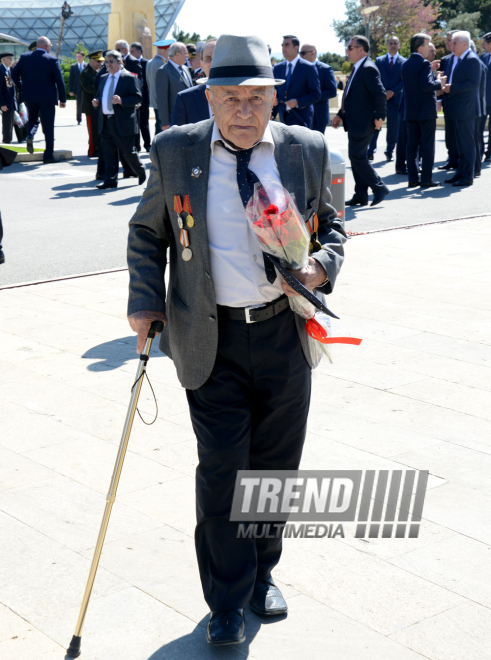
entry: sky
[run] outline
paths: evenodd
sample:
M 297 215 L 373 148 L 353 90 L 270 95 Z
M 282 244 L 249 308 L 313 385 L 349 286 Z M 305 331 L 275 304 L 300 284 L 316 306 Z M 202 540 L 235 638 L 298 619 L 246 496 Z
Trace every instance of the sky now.
M 344 0 L 309 0 L 303 3 L 295 0 L 246 0 L 242 5 L 232 0 L 186 0 L 176 22 L 178 28 L 190 33 L 196 32 L 203 37 L 210 35 L 217 36 L 225 33 L 242 36 L 257 35 L 266 41 L 272 48 L 272 54 L 281 55 L 282 34 L 295 34 L 302 43 L 314 43 L 319 54 L 328 51 L 344 54 L 344 47 L 339 42 L 330 26 L 333 19 L 344 19 Z

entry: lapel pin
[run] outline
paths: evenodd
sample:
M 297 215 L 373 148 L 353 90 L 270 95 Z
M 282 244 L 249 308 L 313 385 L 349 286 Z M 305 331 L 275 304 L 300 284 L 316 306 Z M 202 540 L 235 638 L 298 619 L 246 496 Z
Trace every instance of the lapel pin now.
M 200 167 L 194 167 L 193 169 L 192 167 L 191 176 L 194 178 L 198 178 L 202 173 L 202 171 Z

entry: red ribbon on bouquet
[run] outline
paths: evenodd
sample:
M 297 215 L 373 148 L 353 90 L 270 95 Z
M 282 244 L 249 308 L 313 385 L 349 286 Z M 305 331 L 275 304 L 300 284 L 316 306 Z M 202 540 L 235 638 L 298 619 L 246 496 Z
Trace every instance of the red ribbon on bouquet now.
M 308 334 L 314 339 L 324 344 L 331 344 L 338 343 L 345 344 L 360 345 L 363 339 L 347 337 L 328 337 L 326 330 L 315 318 L 307 319 L 306 326 Z

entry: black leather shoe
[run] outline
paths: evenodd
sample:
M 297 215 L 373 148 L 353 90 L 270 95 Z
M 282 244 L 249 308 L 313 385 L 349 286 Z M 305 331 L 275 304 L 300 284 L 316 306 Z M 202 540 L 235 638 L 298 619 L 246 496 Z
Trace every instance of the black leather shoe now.
M 395 172 L 396 174 L 401 175 L 407 175 L 408 173 L 407 169 L 396 169 Z
M 443 165 L 438 167 L 437 169 L 442 170 L 450 170 L 457 169 L 457 166 L 449 162 L 448 162 Z
M 424 189 L 440 187 L 441 185 L 440 183 L 433 181 L 432 181 L 428 183 L 422 183 L 421 182 L 420 187 Z
M 473 184 L 473 180 L 464 180 L 462 179 L 457 182 L 453 183 L 453 187 L 465 187 L 472 186 Z
M 123 179 L 134 178 L 138 178 L 138 175 L 133 173 L 129 174 L 130 173 L 124 173 L 123 175 Z
M 50 164 L 62 162 L 58 159 L 52 158 L 45 158 L 47 159 L 43 159 L 43 163 L 46 164 Z
M 33 138 L 29 137 L 27 137 L 26 140 L 26 148 L 28 152 L 28 153 L 33 154 L 34 152 L 33 142 Z
M 418 180 L 416 181 L 409 181 L 408 184 L 408 188 L 412 188 L 419 187 L 420 185 L 420 181 Z
M 144 167 L 143 170 L 140 172 L 138 181 L 139 185 L 141 185 L 145 182 L 146 178 L 146 173 Z
M 484 162 L 488 162 L 491 161 L 491 154 L 485 154 L 484 161 Z
M 369 161 L 373 161 L 374 159 L 374 155 L 372 154 L 367 154 L 367 156 Z
M 368 204 L 368 198 L 360 198 L 355 195 L 349 200 L 345 202 L 345 206 L 353 206 L 357 205 L 364 206 Z
M 244 609 L 229 609 L 212 612 L 210 618 L 207 629 L 207 640 L 210 645 L 225 645 L 238 644 L 245 641 L 245 636 L 244 632 L 245 628 Z
M 481 171 L 476 171 L 474 175 L 475 178 L 477 178 L 481 176 Z
M 113 188 L 113 189 L 117 188 L 117 183 L 104 182 L 104 183 L 99 184 L 95 187 L 98 189 L 108 189 Z
M 0 264 L 6 263 L 5 262 L 5 256 L 3 251 L 1 249 L 0 252 Z
M 105 180 L 104 179 L 104 176 L 100 175 L 96 175 L 95 179 L 101 181 Z
M 255 583 L 253 595 L 249 603 L 251 610 L 258 615 L 265 617 L 282 615 L 288 613 L 288 608 L 279 588 L 275 585 L 273 579 L 266 581 L 259 581 Z
M 390 192 L 388 187 L 384 185 L 384 187 L 380 192 L 374 193 L 373 202 L 372 200 L 371 206 L 373 206 L 378 204 L 382 202 L 389 193 Z
M 455 175 L 449 179 L 447 179 L 446 178 L 445 183 L 450 183 L 452 184 L 458 182 L 460 179 L 460 175 Z
M 392 154 L 385 153 L 387 163 L 388 162 L 392 162 L 394 160 Z

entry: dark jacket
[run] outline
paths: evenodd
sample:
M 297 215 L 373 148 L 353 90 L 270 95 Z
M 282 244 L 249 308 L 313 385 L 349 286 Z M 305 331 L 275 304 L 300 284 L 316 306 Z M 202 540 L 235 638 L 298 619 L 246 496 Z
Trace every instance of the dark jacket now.
M 481 64 L 477 55 L 470 50 L 460 62 L 456 64 L 453 73 L 450 91 L 446 100 L 446 116 L 452 120 L 463 120 L 474 119 L 480 115 L 480 86 L 482 71 Z
M 486 95 L 487 113 L 489 114 L 491 111 L 491 53 L 481 53 L 481 59 L 484 63 L 486 67 Z
M 337 115 L 343 120 L 344 129 L 356 138 L 362 138 L 374 132 L 374 119 L 386 119 L 386 93 L 381 81 L 379 70 L 371 59 L 367 56 L 359 67 L 354 76 L 346 86 L 344 100 L 344 114 L 342 107 Z
M 17 109 L 16 98 L 16 91 L 11 74 L 9 75 L 4 64 L 0 62 L 0 106 L 6 106 L 11 111 Z
M 288 125 L 297 125 L 312 128 L 314 113 L 313 104 L 321 98 L 321 88 L 317 68 L 305 60 L 299 59 L 296 64 L 287 87 L 285 83 L 276 87 L 278 103 L 273 110 L 273 116 L 279 115 L 281 121 Z M 278 79 L 287 80 L 287 60 L 274 65 L 274 77 Z M 291 111 L 287 113 L 288 108 L 284 104 L 285 100 L 296 99 L 299 105 Z
M 135 107 L 141 103 L 142 96 L 137 76 L 130 73 L 123 68 L 113 94 L 120 96 L 122 103 L 113 106 L 118 133 L 123 136 L 134 135 L 138 134 L 139 129 L 137 113 Z M 99 126 L 99 133 L 102 133 L 105 121 L 103 112 L 102 101 L 102 97 L 105 84 L 109 75 L 106 71 L 99 79 L 97 91 L 95 98 L 100 101 L 98 122 Z
M 404 120 L 409 121 L 421 121 L 435 118 L 437 114 L 437 102 L 436 91 L 441 90 L 441 85 L 440 81 L 436 81 L 431 70 L 430 62 L 422 57 L 419 53 L 412 53 L 402 66 L 402 78 L 404 86 Z
M 142 57 L 139 62 L 142 68 L 143 83 L 142 90 L 142 106 L 149 107 L 149 91 L 146 79 L 146 67 L 148 63 L 148 59 Z
M 95 95 L 95 85 L 94 83 L 97 73 L 89 63 L 83 70 L 80 75 L 80 84 L 82 91 L 82 112 L 89 116 L 93 116 L 93 110 L 92 101 Z
M 486 96 L 487 96 L 487 68 L 485 62 L 480 58 L 481 70 L 481 74 L 479 94 L 480 100 L 480 111 L 479 116 L 481 117 L 486 116 L 489 112 Z
M 79 65 L 77 61 L 76 63 L 72 64 L 70 68 L 69 79 L 69 92 L 74 93 L 77 95 L 81 94 L 80 77 L 81 73 L 79 69 Z M 88 65 L 84 64 L 83 69 Z
M 394 58 L 394 64 L 391 73 L 390 68 L 390 60 L 388 54 L 376 58 L 375 63 L 380 72 L 382 84 L 387 91 L 391 91 L 395 94 L 391 99 L 387 100 L 387 104 L 399 107 L 402 99 L 403 82 L 402 79 L 402 65 L 407 60 L 398 54 Z
M 330 123 L 329 106 L 329 99 L 337 97 L 337 88 L 334 73 L 332 67 L 322 62 L 316 61 L 315 64 L 319 78 L 321 90 L 321 97 L 314 105 L 314 118 L 312 128 L 323 133 Z
M 143 70 L 142 65 L 135 57 L 128 53 L 128 55 L 123 59 L 123 63 L 124 67 L 128 72 L 136 74 L 143 85 Z
M 206 89 L 206 85 L 198 85 L 189 88 L 178 93 L 172 115 L 171 122 L 172 126 L 176 125 L 180 126 L 185 124 L 196 123 L 210 118 L 210 111 L 208 102 L 205 93 Z
M 22 100 L 26 103 L 36 103 L 42 105 L 58 105 L 58 97 L 61 103 L 66 103 L 66 90 L 58 59 L 43 50 L 38 49 L 34 51 L 22 54 L 17 64 L 12 70 L 12 78 L 22 94 Z

